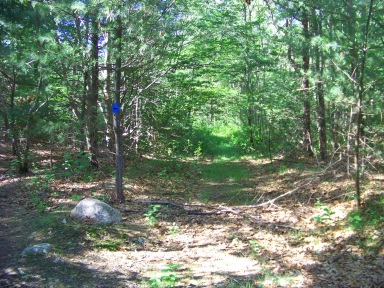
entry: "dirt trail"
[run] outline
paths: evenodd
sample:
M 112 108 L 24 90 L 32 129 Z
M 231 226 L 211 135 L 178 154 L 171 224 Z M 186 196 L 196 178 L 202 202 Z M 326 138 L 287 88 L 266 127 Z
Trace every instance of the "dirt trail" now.
M 27 242 L 25 237 L 28 233 L 28 228 L 25 220 L 28 219 L 28 214 L 26 210 L 15 201 L 17 185 L 13 184 L 13 180 L 10 176 L 5 174 L 5 170 L 3 167 L 0 171 L 0 181 L 1 185 L 0 190 L 0 287 L 6 287 L 11 284 L 15 284 L 17 279 L 21 276 L 20 263 L 20 259 L 19 255 Z
M 8 175 L 5 167 L 0 168 L 0 287 L 221 287 L 384 287 L 384 257 L 378 241 L 375 253 L 363 253 L 362 241 L 382 237 L 383 221 L 379 222 L 372 235 L 359 234 L 346 226 L 344 220 L 350 208 L 350 202 L 342 199 L 327 207 L 336 213 L 323 223 L 315 223 L 311 218 L 325 211 L 308 204 L 310 199 L 318 197 L 325 201 L 341 194 L 340 189 L 350 184 L 339 181 L 319 181 L 297 193 L 279 204 L 256 209 L 242 209 L 240 214 L 228 213 L 217 215 L 190 215 L 183 213 L 173 213 L 172 208 L 162 207 L 163 214 L 157 215 L 154 224 L 150 226 L 143 213 L 125 212 L 122 223 L 107 228 L 73 222 L 68 217 L 69 212 L 77 202 L 72 200 L 74 192 L 83 196 L 102 195 L 108 185 L 99 179 L 93 183 L 76 183 L 69 181 L 55 180 L 54 189 L 60 195 L 49 198 L 52 210 L 40 214 L 28 204 L 29 195 L 22 183 L 26 178 Z M 286 168 L 277 175 L 272 164 L 243 163 L 226 164 L 229 168 L 247 166 L 247 172 L 227 181 L 210 181 L 190 184 L 179 172 L 174 179 L 155 179 L 154 174 L 130 179 L 129 201 L 123 205 L 114 205 L 122 211 L 148 211 L 148 206 L 137 200 L 150 200 L 159 199 L 181 203 L 190 196 L 197 195 L 191 202 L 197 204 L 196 209 L 211 209 L 231 200 L 237 203 L 269 199 L 293 188 L 306 177 L 302 172 Z M 20 253 L 25 247 L 44 242 L 52 244 L 54 248 L 53 254 L 21 258 Z M 1 166 L 8 161 L 9 151 L 0 151 Z M 378 190 L 382 183 L 372 181 L 372 190 Z M 381 203 L 382 199 L 379 193 L 377 199 L 376 203 Z M 188 184 L 188 191 L 181 190 Z M 219 163 L 213 169 L 219 169 Z M 61 221 L 66 218 L 66 225 Z M 163 181 L 160 187 L 159 180 Z

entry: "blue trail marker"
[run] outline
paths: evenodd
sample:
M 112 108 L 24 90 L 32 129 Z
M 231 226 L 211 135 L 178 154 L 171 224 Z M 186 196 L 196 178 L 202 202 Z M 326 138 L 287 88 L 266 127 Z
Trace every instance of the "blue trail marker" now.
M 120 108 L 117 103 L 114 103 L 112 106 L 112 111 L 115 116 L 118 112 Z

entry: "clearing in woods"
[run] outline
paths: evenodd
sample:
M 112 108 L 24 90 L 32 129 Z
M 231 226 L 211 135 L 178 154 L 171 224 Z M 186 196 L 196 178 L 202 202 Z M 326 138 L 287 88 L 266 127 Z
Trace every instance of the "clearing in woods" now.
M 144 158 L 139 161 L 126 161 L 125 181 L 126 204 L 109 203 L 123 213 L 123 221 L 118 225 L 104 226 L 76 222 L 69 218 L 69 211 L 84 197 L 92 197 L 107 201 L 112 200 L 113 182 L 113 160 L 105 156 L 101 158 L 103 171 L 95 173 L 82 168 L 83 162 L 72 153 L 57 154 L 54 159 L 55 169 L 49 169 L 49 153 L 40 147 L 33 149 L 34 164 L 33 173 L 21 176 L 13 172 L 10 147 L 0 143 L 0 221 L 0 287 L 384 287 L 384 262 L 383 249 L 384 213 L 383 174 L 367 174 L 364 183 L 364 208 L 360 211 L 354 209 L 354 189 L 352 179 L 345 174 L 346 168 L 341 161 L 325 169 L 318 169 L 316 163 L 255 160 L 245 159 L 237 161 L 182 161 L 174 159 L 160 160 Z M 20 254 L 24 248 L 39 243 L 50 243 L 54 251 L 46 255 L 38 255 L 21 258 Z M 275 201 L 267 202 L 281 195 L 285 196 Z

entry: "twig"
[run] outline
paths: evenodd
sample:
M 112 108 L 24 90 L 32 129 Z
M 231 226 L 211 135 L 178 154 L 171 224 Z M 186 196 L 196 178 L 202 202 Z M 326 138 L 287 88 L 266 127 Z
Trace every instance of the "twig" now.
M 332 263 L 338 261 L 346 252 L 350 252 L 352 251 L 351 247 L 348 247 L 344 249 L 340 254 L 336 256 L 328 262 Z
M 329 199 L 321 200 L 324 202 L 329 202 L 334 200 L 339 199 L 348 195 L 354 192 L 346 192 L 348 193 L 344 193 L 335 197 Z
M 355 84 L 358 85 L 358 82 L 347 72 L 343 70 L 332 60 L 330 61 L 344 74 Z M 352 74 L 356 73 L 355 72 L 355 70 L 354 70 Z
M 168 201 L 154 200 L 143 200 L 141 201 L 134 201 L 137 202 L 147 204 L 153 204 L 162 205 L 166 205 L 171 206 L 178 207 L 184 210 L 184 205 Z

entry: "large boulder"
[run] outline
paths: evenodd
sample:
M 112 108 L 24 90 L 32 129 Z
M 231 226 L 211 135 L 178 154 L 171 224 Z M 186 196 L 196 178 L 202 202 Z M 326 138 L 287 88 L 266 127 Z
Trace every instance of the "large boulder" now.
M 96 199 L 86 198 L 78 203 L 75 208 L 71 211 L 70 216 L 78 220 L 83 221 L 91 221 L 91 222 L 107 224 L 117 223 L 121 221 L 122 217 L 121 213 L 116 209 L 113 208 L 109 205 L 101 201 Z
M 21 255 L 23 257 L 27 256 L 29 254 L 47 254 L 52 250 L 52 246 L 50 244 L 46 243 L 40 243 L 42 244 L 37 244 L 33 246 L 25 248 L 22 252 Z

